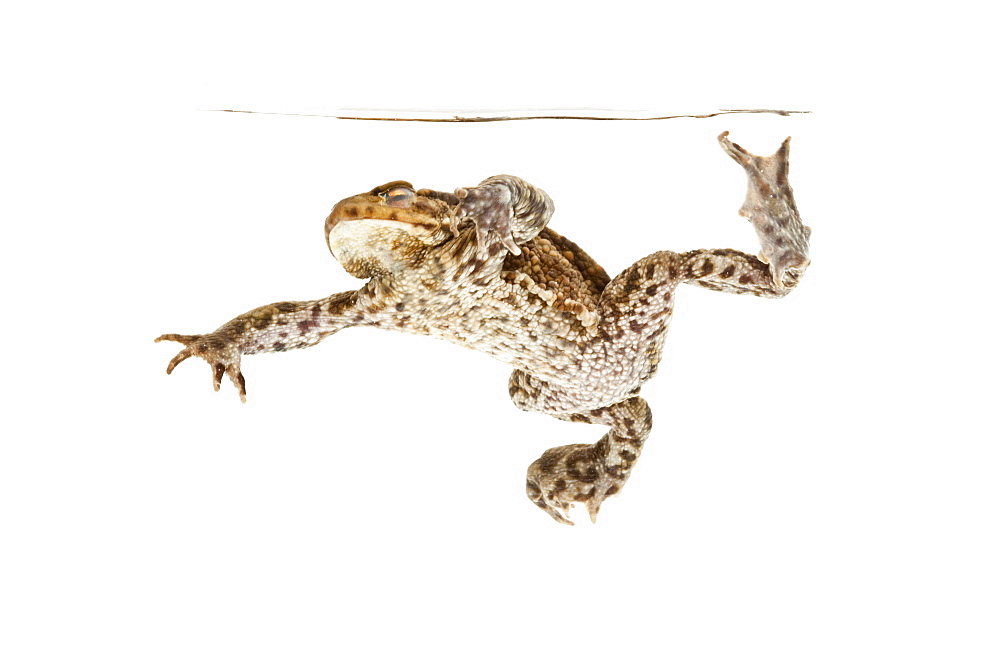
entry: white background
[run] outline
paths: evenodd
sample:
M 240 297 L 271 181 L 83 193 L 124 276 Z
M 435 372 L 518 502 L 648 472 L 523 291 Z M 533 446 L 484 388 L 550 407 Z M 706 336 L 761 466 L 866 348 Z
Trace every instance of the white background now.
M 6 97 L 2 103 L 3 429 L 0 450 L 0 646 L 5 650 L 565 650 L 995 650 L 1000 648 L 995 324 L 996 138 L 985 87 L 995 85 L 997 54 L 988 21 L 959 1 L 935 13 L 895 3 L 666 5 L 656 14 L 647 5 L 423 4 L 262 8 L 241 4 L 40 6 L 0 18 Z M 812 268 L 792 296 L 775 302 L 684 288 L 659 375 L 643 391 L 654 412 L 654 430 L 626 491 L 606 503 L 596 527 L 577 509 L 575 528 L 556 524 L 523 497 L 524 470 L 546 447 L 598 439 L 602 430 L 520 412 L 507 400 L 507 369 L 484 356 L 429 339 L 351 328 L 310 350 L 244 359 L 250 402 L 241 406 L 231 385 L 213 394 L 208 367 L 191 359 L 168 377 L 162 371 L 179 346 L 151 342 L 163 332 L 201 333 L 265 302 L 318 298 L 359 285 L 326 252 L 321 226 L 333 202 L 396 178 L 447 191 L 497 173 L 518 174 L 550 192 L 558 208 L 552 226 L 583 246 L 613 274 L 652 250 L 757 246 L 749 225 L 738 216 L 745 176 L 714 142 L 722 131 L 760 155 L 793 135 L 791 178 L 804 219 L 813 229 Z M 207 107 L 329 113 L 344 107 L 444 109 L 591 107 L 697 113 L 726 108 L 806 109 L 813 114 L 634 123 L 552 122 L 423 125 L 204 112 Z

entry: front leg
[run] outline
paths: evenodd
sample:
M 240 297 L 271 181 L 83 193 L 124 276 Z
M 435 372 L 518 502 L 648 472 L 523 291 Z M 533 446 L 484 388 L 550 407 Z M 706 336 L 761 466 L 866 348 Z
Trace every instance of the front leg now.
M 358 311 L 358 290 L 338 294 L 316 301 L 274 303 L 257 308 L 235 318 L 212 333 L 201 335 L 164 334 L 154 341 L 176 341 L 187 346 L 169 362 L 167 369 L 168 375 L 181 362 L 192 356 L 204 358 L 212 368 L 214 389 L 219 392 L 222 376 L 227 375 L 237 388 L 242 402 L 246 401 L 245 380 L 240 368 L 241 355 L 268 352 L 278 352 L 312 346 L 351 324 Z
M 450 226 L 454 235 L 458 236 L 458 227 L 465 222 L 472 222 L 476 230 L 477 244 L 479 251 L 492 255 L 500 252 L 500 244 L 516 256 L 520 254 L 519 244 L 523 244 L 536 236 L 546 226 L 554 211 L 554 204 L 546 193 L 515 176 L 499 175 L 488 178 L 474 188 L 458 188 L 454 194 L 460 201 L 453 213 Z

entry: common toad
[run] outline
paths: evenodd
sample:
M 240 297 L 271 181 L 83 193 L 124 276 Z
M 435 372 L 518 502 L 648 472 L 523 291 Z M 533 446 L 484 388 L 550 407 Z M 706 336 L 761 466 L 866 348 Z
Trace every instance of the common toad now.
M 186 347 L 168 363 L 167 373 L 190 356 L 202 357 L 212 366 L 215 390 L 227 374 L 245 402 L 245 381 L 240 369 L 241 355 L 309 347 L 346 327 L 363 326 L 435 336 L 483 352 L 514 367 L 508 388 L 515 406 L 575 422 L 603 424 L 611 428 L 597 443 L 567 445 L 548 450 L 527 469 L 527 496 L 558 522 L 571 524 L 567 513 L 572 502 L 582 502 L 594 520 L 603 501 L 621 490 L 637 460 L 651 427 L 651 412 L 638 390 L 656 372 L 677 286 L 683 282 L 718 291 L 770 297 L 783 297 L 795 287 L 808 265 L 809 228 L 802 225 L 787 179 L 789 139 L 770 157 L 758 157 L 729 141 L 725 132 L 718 139 L 727 153 L 744 167 L 748 175 L 748 196 L 740 212 L 756 229 L 762 248 L 757 257 L 730 249 L 655 252 L 632 265 L 613 279 L 576 244 L 546 227 L 555 207 L 546 193 L 514 176 L 492 176 L 476 186 L 449 193 L 418 189 L 401 180 L 337 202 L 325 223 L 329 250 L 350 274 L 368 280 L 361 288 L 314 301 L 280 302 L 257 308 L 204 335 L 163 335 L 156 339 L 183 343 Z

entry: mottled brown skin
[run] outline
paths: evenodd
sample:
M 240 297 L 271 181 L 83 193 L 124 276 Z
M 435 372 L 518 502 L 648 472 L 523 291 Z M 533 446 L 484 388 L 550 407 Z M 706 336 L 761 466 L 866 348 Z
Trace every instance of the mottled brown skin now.
M 550 449 L 528 468 L 527 496 L 557 521 L 565 523 L 571 502 L 583 502 L 594 520 L 604 499 L 622 490 L 651 428 L 651 412 L 638 390 L 656 371 L 678 284 L 687 283 L 725 292 L 780 298 L 793 289 L 808 265 L 808 228 L 801 223 L 787 179 L 788 139 L 771 157 L 758 157 L 729 142 L 724 132 L 719 143 L 748 172 L 748 195 L 741 212 L 757 230 L 762 249 L 757 257 L 730 249 L 655 252 L 634 264 L 613 279 L 574 243 L 545 227 L 554 209 L 546 193 L 513 176 L 497 176 L 453 193 L 414 189 L 406 182 L 393 182 L 336 203 L 325 225 L 330 250 L 352 276 L 369 279 L 361 288 L 314 301 L 275 303 L 237 317 L 211 334 L 196 336 L 165 335 L 158 337 L 187 345 L 168 365 L 167 373 L 189 356 L 203 357 L 212 367 L 215 390 L 227 374 L 245 401 L 245 383 L 240 368 L 241 355 L 309 347 L 347 326 L 365 326 L 435 336 L 484 352 L 515 367 L 508 386 L 512 400 L 522 410 L 542 412 L 567 421 L 607 425 L 610 429 L 596 444 L 577 444 Z

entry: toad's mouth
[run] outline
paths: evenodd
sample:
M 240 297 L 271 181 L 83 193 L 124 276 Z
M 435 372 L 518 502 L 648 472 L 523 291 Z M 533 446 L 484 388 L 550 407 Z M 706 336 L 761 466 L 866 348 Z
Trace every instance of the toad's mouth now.
M 336 204 L 326 221 L 326 232 L 328 239 L 332 230 L 339 225 L 355 222 L 377 222 L 383 226 L 390 225 L 395 228 L 425 231 L 440 228 L 441 223 L 430 216 L 412 211 L 404 210 L 383 204 L 375 197 L 375 200 L 361 204 L 346 201 Z

